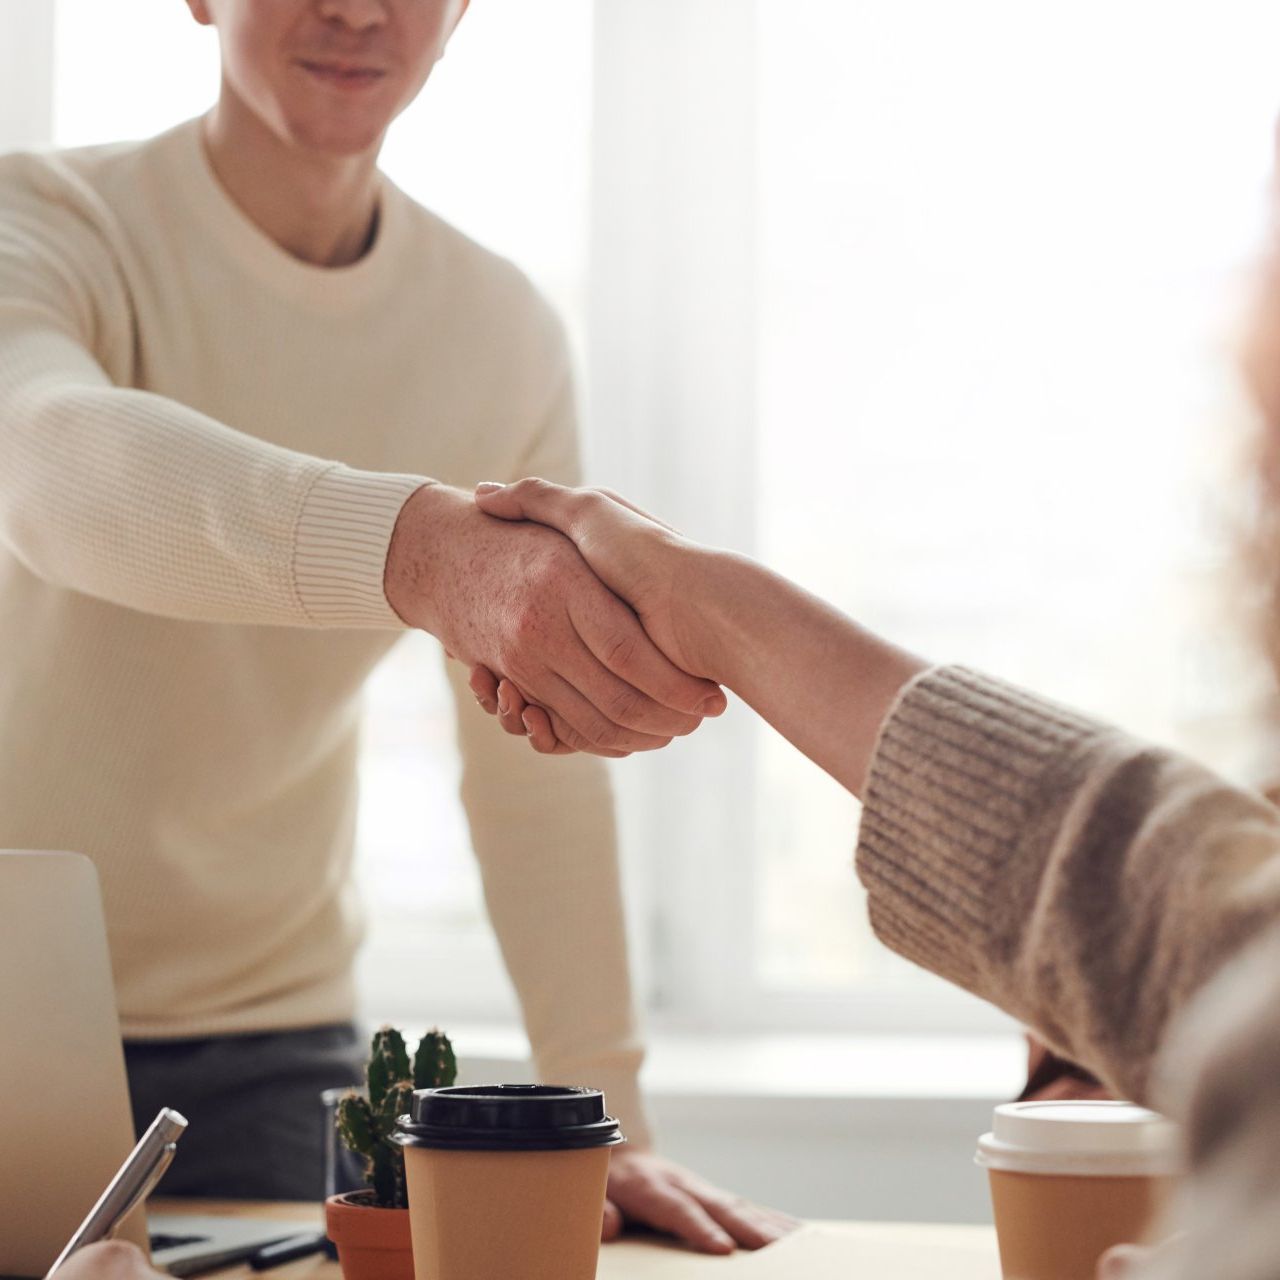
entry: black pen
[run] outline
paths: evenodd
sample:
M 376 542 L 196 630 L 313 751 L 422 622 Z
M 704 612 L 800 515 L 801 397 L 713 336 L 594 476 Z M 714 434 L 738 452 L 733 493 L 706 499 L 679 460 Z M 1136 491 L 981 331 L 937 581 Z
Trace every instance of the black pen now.
M 326 1235 L 322 1232 L 308 1232 L 266 1244 L 253 1253 L 248 1260 L 250 1268 L 255 1271 L 261 1271 L 320 1252 L 325 1245 Z

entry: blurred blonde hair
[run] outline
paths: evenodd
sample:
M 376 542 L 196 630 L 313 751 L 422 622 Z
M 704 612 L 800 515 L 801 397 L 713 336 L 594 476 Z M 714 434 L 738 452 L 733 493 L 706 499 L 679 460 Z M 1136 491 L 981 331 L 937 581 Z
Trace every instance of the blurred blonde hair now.
M 1267 236 L 1246 321 L 1241 356 L 1242 373 L 1255 406 L 1257 423 L 1246 459 L 1247 482 L 1243 518 L 1243 565 L 1253 625 L 1275 676 L 1280 680 L 1280 164 L 1272 181 L 1271 212 Z

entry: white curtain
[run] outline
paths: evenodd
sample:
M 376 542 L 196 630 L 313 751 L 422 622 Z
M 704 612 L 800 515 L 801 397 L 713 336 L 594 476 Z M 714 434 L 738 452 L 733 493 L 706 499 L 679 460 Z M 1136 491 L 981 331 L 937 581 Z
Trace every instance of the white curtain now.
M 43 0 L 0 0 L 0 150 L 47 146 L 52 137 L 52 108 L 54 5 Z

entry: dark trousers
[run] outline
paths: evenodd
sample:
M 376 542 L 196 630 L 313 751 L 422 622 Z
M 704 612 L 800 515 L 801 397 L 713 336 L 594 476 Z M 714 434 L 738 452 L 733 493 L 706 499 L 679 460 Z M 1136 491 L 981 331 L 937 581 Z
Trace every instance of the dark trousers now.
M 156 1194 L 244 1199 L 317 1200 L 324 1194 L 324 1121 L 320 1093 L 330 1087 L 363 1084 L 364 1044 L 351 1024 L 294 1031 L 171 1041 L 131 1041 L 124 1044 L 135 1128 L 140 1135 L 162 1107 L 174 1107 L 186 1117 L 190 1126 L 178 1144 L 173 1162 Z

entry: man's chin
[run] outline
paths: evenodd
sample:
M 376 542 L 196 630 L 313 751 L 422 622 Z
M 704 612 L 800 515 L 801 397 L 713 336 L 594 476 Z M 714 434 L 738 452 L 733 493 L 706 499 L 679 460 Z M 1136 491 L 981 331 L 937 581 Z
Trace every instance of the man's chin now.
M 349 158 L 378 152 L 389 122 L 380 121 L 362 126 L 349 121 L 329 122 L 309 120 L 291 123 L 290 140 L 295 146 L 311 153 L 336 159 Z

